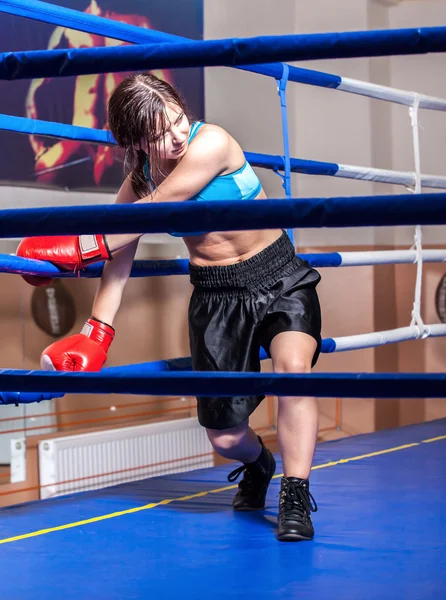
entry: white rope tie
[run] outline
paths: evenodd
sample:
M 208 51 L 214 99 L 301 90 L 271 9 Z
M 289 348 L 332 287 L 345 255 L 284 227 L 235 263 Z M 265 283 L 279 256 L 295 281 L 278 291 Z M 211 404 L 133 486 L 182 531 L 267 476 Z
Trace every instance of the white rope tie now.
M 418 225 L 415 229 L 413 249 L 416 251 L 416 260 L 417 268 L 414 303 L 413 302 L 411 326 L 415 325 L 419 328 L 420 334 L 420 338 L 425 339 L 429 334 L 428 328 L 425 326 L 421 316 L 421 304 L 422 286 L 423 264 L 422 233 L 422 228 Z M 414 194 L 421 194 L 421 164 L 419 134 L 419 108 L 421 96 L 415 93 L 413 105 L 409 109 L 409 114 L 411 118 L 413 137 L 414 152 L 415 172 L 415 185 Z

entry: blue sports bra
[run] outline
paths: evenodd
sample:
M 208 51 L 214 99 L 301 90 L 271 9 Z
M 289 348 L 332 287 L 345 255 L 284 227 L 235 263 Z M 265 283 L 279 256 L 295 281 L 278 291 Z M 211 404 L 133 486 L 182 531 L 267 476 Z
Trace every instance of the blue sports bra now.
M 229 174 L 217 176 L 212 180 L 197 194 L 187 201 L 207 201 L 230 200 L 251 200 L 256 198 L 259 194 L 261 190 L 261 185 L 259 179 L 246 159 L 244 165 L 239 169 Z M 203 122 L 196 122 L 191 125 L 188 142 L 190 143 L 196 135 Z M 204 232 L 187 233 L 183 234 L 179 232 L 169 234 L 178 237 L 200 235 Z M 147 179 L 151 180 L 149 169 L 148 160 L 144 166 L 144 173 Z

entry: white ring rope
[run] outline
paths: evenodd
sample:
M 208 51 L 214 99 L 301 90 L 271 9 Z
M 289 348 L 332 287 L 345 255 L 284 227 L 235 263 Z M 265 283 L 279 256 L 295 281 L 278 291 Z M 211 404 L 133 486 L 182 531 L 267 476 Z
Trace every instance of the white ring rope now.
M 423 325 L 423 329 L 417 326 L 411 326 L 384 331 L 336 338 L 332 338 L 336 345 L 335 352 L 339 352 L 353 350 L 375 347 L 392 343 L 397 343 L 411 340 L 422 339 L 429 337 L 439 337 L 446 336 L 446 324 Z
M 419 107 L 423 109 L 429 109 L 439 111 L 446 111 L 446 100 L 436 97 L 417 94 L 416 92 L 400 90 L 395 88 L 383 86 L 368 82 L 342 77 L 342 81 L 336 89 L 342 91 L 400 104 L 412 107 L 418 96 Z
M 342 259 L 340 266 L 362 266 L 382 264 L 413 264 L 417 263 L 419 253 L 415 250 L 391 250 L 387 251 L 373 251 L 351 252 L 339 252 Z M 421 254 L 423 262 L 430 263 L 437 263 L 446 262 L 446 249 L 444 250 L 423 250 Z
M 406 171 L 398 171 L 367 167 L 356 166 L 352 165 L 338 164 L 338 170 L 333 177 L 352 179 L 397 185 L 402 185 L 409 189 L 414 190 L 417 182 L 417 176 L 415 172 Z M 441 189 L 446 189 L 446 176 L 440 176 L 425 174 L 421 174 L 421 183 L 422 187 Z

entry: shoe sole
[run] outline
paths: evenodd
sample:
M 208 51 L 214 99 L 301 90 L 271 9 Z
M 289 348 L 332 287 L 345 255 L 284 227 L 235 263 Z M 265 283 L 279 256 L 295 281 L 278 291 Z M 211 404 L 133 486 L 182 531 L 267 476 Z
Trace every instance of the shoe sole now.
M 291 542 L 305 541 L 309 541 L 313 539 L 313 537 L 309 537 L 300 535 L 295 533 L 288 533 L 280 536 L 276 536 L 278 541 Z

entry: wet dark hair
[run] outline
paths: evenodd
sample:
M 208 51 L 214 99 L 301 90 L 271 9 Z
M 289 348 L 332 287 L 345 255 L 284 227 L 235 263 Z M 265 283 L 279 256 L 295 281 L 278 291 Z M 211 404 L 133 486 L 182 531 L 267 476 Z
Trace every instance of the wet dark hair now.
M 170 126 L 165 110 L 167 103 L 176 104 L 187 117 L 191 120 L 190 112 L 180 94 L 168 83 L 149 73 L 138 73 L 129 76 L 116 87 L 111 96 L 108 103 L 108 121 L 109 127 L 118 145 L 125 150 L 124 167 L 126 176 L 131 174 L 132 187 L 139 198 L 150 195 L 152 188 L 144 170 L 147 160 L 151 177 L 157 174 L 162 174 L 162 161 L 160 157 L 160 144 L 153 143 L 163 139 Z M 143 139 L 146 143 L 148 151 L 148 157 L 143 149 L 137 149 Z

